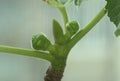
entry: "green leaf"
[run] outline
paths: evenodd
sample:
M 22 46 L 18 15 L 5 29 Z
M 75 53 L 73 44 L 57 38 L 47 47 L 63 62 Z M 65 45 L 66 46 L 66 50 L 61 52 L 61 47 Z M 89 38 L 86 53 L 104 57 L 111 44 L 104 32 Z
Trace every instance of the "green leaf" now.
M 64 43 L 64 35 L 63 30 L 61 26 L 58 22 L 57 20 L 53 19 L 52 23 L 53 25 L 53 32 L 55 43 L 60 44 Z
M 120 26 L 119 28 L 120 20 L 120 0 L 106 0 L 107 2 L 106 8 L 108 12 L 108 16 L 110 17 L 110 21 L 111 21 L 116 25 L 117 29 L 115 32 L 115 35 L 118 36 L 120 35 Z

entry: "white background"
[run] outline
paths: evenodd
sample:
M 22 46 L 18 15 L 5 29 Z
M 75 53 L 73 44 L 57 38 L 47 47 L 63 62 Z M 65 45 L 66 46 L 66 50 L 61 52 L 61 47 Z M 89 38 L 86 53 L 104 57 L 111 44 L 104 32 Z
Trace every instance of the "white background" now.
M 67 64 L 64 75 L 62 81 L 119 81 L 120 79 L 119 74 L 120 76 L 120 68 L 119 70 L 120 65 L 119 58 L 120 58 L 119 53 L 120 55 L 120 38 L 116 38 L 114 35 L 115 26 L 110 22 L 108 17 L 106 15 L 80 42 L 72 49 L 68 57 Z M 18 47 L 29 48 L 31 49 L 30 40 L 31 42 L 32 35 L 42 32 L 46 34 L 51 41 L 54 42 L 53 40 L 52 31 L 52 26 L 51 22 L 52 18 L 56 18 L 63 26 L 62 18 L 61 20 L 61 15 L 57 9 L 49 6 L 41 0 L 0 0 L 0 45 L 5 45 Z M 5 53 L 0 53 L 0 81 L 44 81 L 44 76 L 46 71 L 49 66 L 49 62 L 39 59 L 35 58 L 16 55 L 13 55 Z M 101 9 L 105 6 L 106 3 L 105 0 L 85 0 L 81 5 L 81 7 L 79 8 L 71 6 L 72 7 L 67 8 L 68 15 L 70 20 L 75 20 L 76 18 L 79 22 L 81 26 L 81 28 L 93 18 L 99 11 Z

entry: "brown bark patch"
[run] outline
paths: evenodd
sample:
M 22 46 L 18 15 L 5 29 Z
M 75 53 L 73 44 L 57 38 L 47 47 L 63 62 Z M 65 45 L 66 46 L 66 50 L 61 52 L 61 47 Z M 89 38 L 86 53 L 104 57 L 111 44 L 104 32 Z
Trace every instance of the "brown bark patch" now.
M 44 79 L 46 81 L 61 81 L 61 80 L 63 76 L 63 71 L 56 70 L 53 68 L 49 68 L 46 73 L 46 75 Z

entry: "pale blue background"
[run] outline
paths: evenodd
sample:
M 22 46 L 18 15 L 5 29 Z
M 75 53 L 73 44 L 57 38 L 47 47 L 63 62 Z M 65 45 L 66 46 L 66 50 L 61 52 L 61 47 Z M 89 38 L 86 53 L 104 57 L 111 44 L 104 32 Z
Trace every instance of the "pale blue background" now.
M 120 79 L 120 68 L 119 70 L 120 64 L 119 60 L 120 56 L 120 38 L 116 38 L 113 33 L 114 33 L 115 27 L 109 20 L 107 16 L 105 16 L 100 22 L 100 23 L 96 25 L 94 29 L 87 34 L 77 45 L 73 48 L 68 57 L 66 69 L 62 81 L 119 81 Z M 17 46 L 15 47 L 31 48 L 30 41 L 33 35 L 38 33 L 41 32 L 45 33 L 52 42 L 53 42 L 52 32 L 52 28 L 51 19 L 54 18 L 58 19 L 61 23 L 63 26 L 61 16 L 58 10 L 54 8 L 50 7 L 41 0 L 0 0 L 0 45 Z M 8 54 L 4 53 L 0 53 L 0 81 L 45 81 L 43 80 L 45 73 L 46 69 L 48 68 L 49 64 L 47 61 L 35 58 L 21 56 Z M 81 27 L 82 27 L 93 17 L 94 17 L 99 10 L 100 9 L 105 6 L 106 3 L 105 0 L 84 0 L 84 2 L 82 3 L 80 8 L 74 7 L 71 6 L 68 10 L 69 15 L 71 20 L 73 20 L 77 19 L 80 23 Z

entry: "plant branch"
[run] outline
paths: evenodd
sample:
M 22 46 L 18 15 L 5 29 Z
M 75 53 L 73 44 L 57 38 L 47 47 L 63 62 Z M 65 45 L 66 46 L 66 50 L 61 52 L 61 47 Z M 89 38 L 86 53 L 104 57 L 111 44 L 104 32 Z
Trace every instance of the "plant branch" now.
M 104 16 L 106 13 L 107 12 L 105 8 L 104 8 L 101 10 L 100 11 L 88 24 L 83 27 L 83 29 L 82 29 L 73 37 L 68 46 L 70 49 L 83 37 L 97 24 Z
M 74 0 L 69 0 L 63 5 L 66 6 L 70 5 L 70 3 Z
M 58 7 L 58 8 L 61 13 L 63 18 L 65 31 L 66 31 L 66 23 L 68 22 L 68 18 L 66 10 L 67 9 L 63 6 L 64 7 Z
M 35 50 L 26 49 L 13 47 L 5 46 L 0 46 L 0 52 L 11 53 L 12 54 L 21 55 L 28 56 L 35 57 L 43 59 L 50 61 L 54 58 L 49 54 L 44 52 L 42 52 Z

